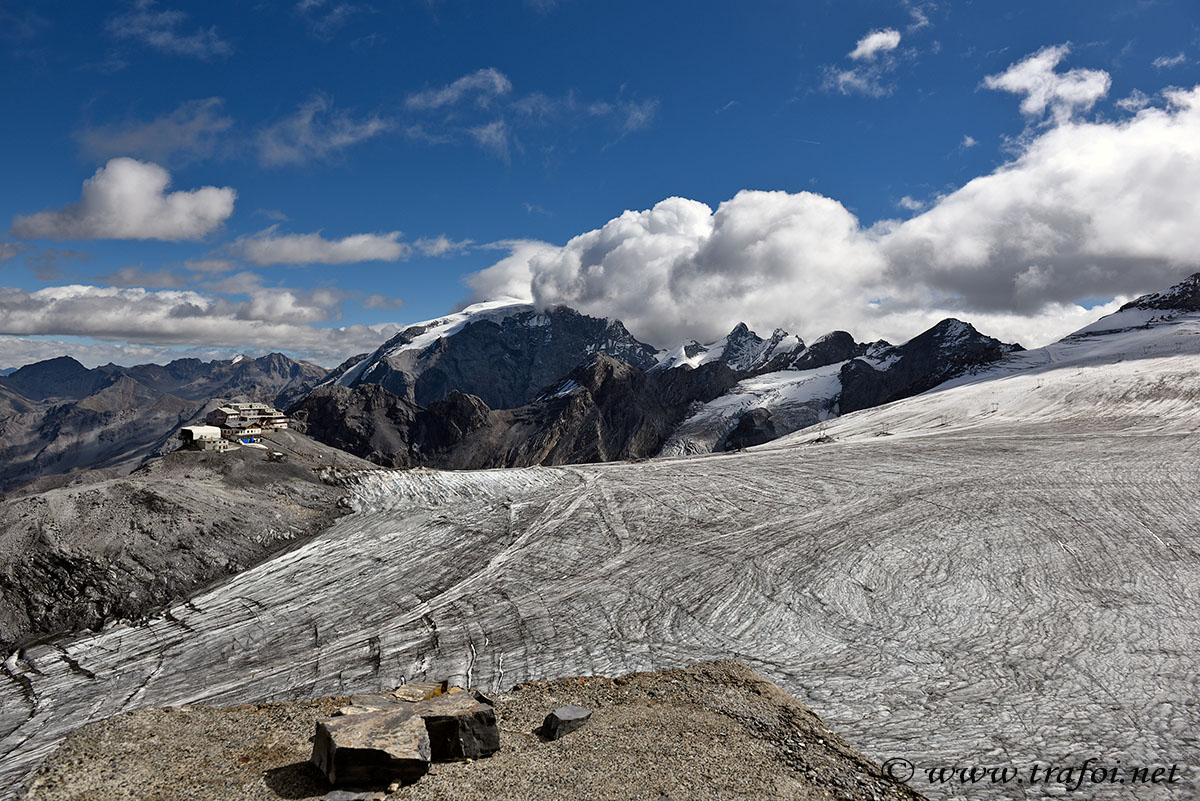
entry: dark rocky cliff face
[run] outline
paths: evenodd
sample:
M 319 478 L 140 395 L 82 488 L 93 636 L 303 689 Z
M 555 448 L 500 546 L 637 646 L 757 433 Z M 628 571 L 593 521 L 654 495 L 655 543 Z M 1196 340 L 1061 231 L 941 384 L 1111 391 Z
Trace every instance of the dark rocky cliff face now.
M 903 345 L 878 349 L 874 353 L 886 366 L 882 368 L 863 359 L 850 360 L 841 370 L 842 391 L 839 403 L 839 413 L 845 414 L 919 394 L 969 370 L 998 360 L 1010 353 L 1024 349 L 1019 345 L 1009 345 L 981 334 L 969 324 L 953 319 L 947 319 Z
M 723 363 L 712 363 L 695 370 L 688 369 L 648 372 L 598 353 L 586 363 L 543 390 L 533 402 L 517 409 L 497 412 L 460 444 L 437 459 L 439 466 L 462 468 L 567 464 L 645 458 L 656 453 L 667 436 L 685 416 L 692 403 L 713 400 L 734 385 L 740 376 Z
M 348 384 L 354 386 L 376 384 L 423 407 L 442 399 L 454 390 L 477 396 L 493 409 L 516 408 L 532 400 L 541 388 L 575 368 L 595 353 L 603 353 L 644 369 L 654 364 L 655 350 L 634 338 L 619 321 L 590 317 L 563 306 L 540 312 L 524 306 L 502 319 L 479 319 L 421 349 L 406 346 L 428 330 L 420 326 L 408 328 L 376 350 Z
M 424 408 L 377 385 L 365 384 L 353 388 L 325 386 L 316 390 L 289 411 L 315 439 L 383 465 L 464 468 L 516 467 L 539 464 L 550 465 L 647 457 L 655 453 L 692 404 L 711 400 L 729 389 L 740 376 L 720 362 L 695 370 L 685 369 L 648 373 L 604 354 L 595 354 L 584 364 L 543 388 L 532 402 L 514 409 L 492 411 L 481 398 L 456 391 Z
M 384 466 L 407 467 L 435 463 L 439 455 L 457 446 L 476 429 L 487 424 L 490 410 L 479 398 L 455 392 L 425 409 L 377 384 L 364 384 L 356 387 L 326 386 L 318 388 L 288 410 L 297 427 L 302 427 L 307 435 L 323 443 Z
M 760 374 L 780 370 L 806 370 L 839 363 L 862 355 L 866 352 L 868 345 L 855 342 L 854 338 L 846 331 L 834 331 L 818 339 L 810 346 L 776 356 L 756 372 Z

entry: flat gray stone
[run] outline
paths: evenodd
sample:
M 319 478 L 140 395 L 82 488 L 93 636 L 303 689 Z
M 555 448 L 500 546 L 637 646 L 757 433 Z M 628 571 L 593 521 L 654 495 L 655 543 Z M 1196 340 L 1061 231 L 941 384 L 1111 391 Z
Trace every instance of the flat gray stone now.
M 322 801 L 370 801 L 375 794 L 374 791 L 359 791 L 333 790 L 322 797 Z
M 431 757 L 430 738 L 424 721 L 409 704 L 402 707 L 326 719 L 317 723 L 311 760 L 335 787 L 384 787 L 395 781 L 411 784 L 427 772 Z
M 447 761 L 484 758 L 498 751 L 500 746 L 499 730 L 493 707 L 477 700 L 473 693 L 465 692 L 453 692 L 413 704 L 415 710 L 424 720 L 430 742 L 433 761 Z
M 555 740 L 584 726 L 589 720 L 591 712 L 584 708 L 574 705 L 563 705 L 546 716 L 541 731 L 542 735 L 548 740 Z
M 355 694 L 350 696 L 351 705 L 363 709 L 369 709 L 378 710 L 387 709 L 403 705 L 405 701 L 401 700 L 391 693 L 371 693 L 367 694 Z

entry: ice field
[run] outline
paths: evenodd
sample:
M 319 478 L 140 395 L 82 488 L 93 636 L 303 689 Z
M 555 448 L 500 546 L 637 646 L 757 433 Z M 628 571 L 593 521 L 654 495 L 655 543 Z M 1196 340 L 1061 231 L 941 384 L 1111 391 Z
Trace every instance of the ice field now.
M 694 660 L 736 656 L 808 703 L 838 732 L 878 761 L 903 756 L 918 766 L 1101 762 L 1189 766 L 1180 785 L 1086 787 L 1081 798 L 1192 798 L 1200 771 L 1200 533 L 1200 321 L 1187 315 L 1157 325 L 1075 339 L 1027 353 L 921 396 L 834 420 L 745 452 L 639 462 L 482 472 L 382 471 L 352 481 L 354 513 L 303 546 L 230 579 L 143 625 L 124 625 L 12 656 L 0 694 L 0 786 L 14 787 L 71 728 L 124 709 L 183 703 L 227 704 L 378 689 L 414 679 L 443 678 L 496 690 L 530 679 L 676 666 Z M 933 798 L 1028 797 L 1062 793 L 1062 787 L 939 788 L 916 777 L 912 786 Z

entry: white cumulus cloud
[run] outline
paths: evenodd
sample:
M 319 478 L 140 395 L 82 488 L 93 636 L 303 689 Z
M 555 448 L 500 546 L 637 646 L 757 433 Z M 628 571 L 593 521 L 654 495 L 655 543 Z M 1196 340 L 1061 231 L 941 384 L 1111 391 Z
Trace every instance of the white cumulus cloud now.
M 896 69 L 899 63 L 895 52 L 901 40 L 901 34 L 895 29 L 873 30 L 860 39 L 854 49 L 846 55 L 857 64 L 851 67 L 824 65 L 822 89 L 846 95 L 859 94 L 871 97 L 882 97 L 890 94 L 893 89 L 887 79 Z
M 133 239 L 184 240 L 199 239 L 219 227 L 233 212 L 236 193 L 233 188 L 209 186 L 187 191 L 166 192 L 171 182 L 169 172 L 159 165 L 128 158 L 114 158 L 84 182 L 79 202 L 58 210 L 51 210 L 14 218 L 11 232 L 18 237 L 58 239 Z
M 13 364 L 17 353 L 34 351 L 34 343 L 18 337 L 39 336 L 78 336 L 121 343 L 119 348 L 128 351 L 144 345 L 153 353 L 171 347 L 287 350 L 330 366 L 352 354 L 375 348 L 399 328 L 395 325 L 329 327 L 316 324 L 333 318 L 340 297 L 330 290 L 301 291 L 279 288 L 264 288 L 253 280 L 246 282 L 247 299 L 239 301 L 194 291 L 65 285 L 32 292 L 12 287 L 0 287 L 0 336 L 0 352 Z
M 1043 117 L 1048 111 L 1055 121 L 1061 122 L 1076 114 L 1090 110 L 1096 102 L 1107 94 L 1112 82 L 1108 73 L 1102 70 L 1077 68 L 1061 73 L 1055 71 L 1059 64 L 1070 52 L 1070 44 L 1046 47 L 1017 63 L 1010 65 L 1004 72 L 985 77 L 983 85 L 988 88 L 1023 95 L 1020 107 L 1022 113 L 1030 117 Z

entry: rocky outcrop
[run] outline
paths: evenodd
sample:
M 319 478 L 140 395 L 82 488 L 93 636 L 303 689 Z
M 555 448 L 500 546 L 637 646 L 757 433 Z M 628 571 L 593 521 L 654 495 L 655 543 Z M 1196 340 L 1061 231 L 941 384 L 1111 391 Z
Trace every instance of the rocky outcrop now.
M 785 359 L 787 355 L 803 350 L 804 345 L 801 339 L 781 329 L 775 329 L 770 338 L 764 340 L 742 323 L 738 323 L 724 338 L 708 344 L 703 344 L 690 340 L 663 354 L 651 370 L 655 371 L 689 367 L 696 368 L 708 363 L 722 362 L 735 371 L 752 372 L 766 370 L 769 363 Z
M 737 382 L 737 374 L 720 362 L 699 368 L 648 373 L 600 353 L 585 364 L 544 389 L 533 402 L 517 409 L 491 412 L 485 425 L 476 429 L 460 443 L 432 460 L 431 464 L 442 467 L 469 468 L 550 465 L 643 458 L 654 455 L 693 403 L 711 401 Z
M 330 385 L 319 387 L 288 411 L 295 424 L 316 440 L 381 465 L 391 467 L 407 467 L 440 463 L 439 456 L 461 444 L 470 434 L 488 424 L 491 410 L 478 398 L 455 391 L 426 409 L 375 384 L 364 384 L 352 388 Z
M 989 364 L 1023 348 L 1019 345 L 1005 343 L 979 333 L 971 324 L 948 318 L 901 346 L 876 348 L 871 351 L 872 359 L 856 358 L 843 366 L 840 373 L 841 389 L 839 412 L 844 414 L 916 395 L 975 368 Z
M 352 388 L 321 386 L 289 411 L 309 435 L 325 443 L 386 466 L 426 466 L 450 468 L 481 468 L 568 464 L 652 456 L 694 403 L 706 403 L 736 384 L 738 375 L 721 362 L 694 369 L 647 372 L 603 354 L 595 354 L 584 364 L 543 389 L 532 402 L 515 409 L 491 410 L 480 398 L 456 391 L 424 408 L 377 385 L 365 384 Z
M 343 512 L 337 506 L 343 490 L 324 482 L 313 466 L 371 467 L 291 431 L 270 434 L 270 446 L 293 455 L 287 463 L 269 463 L 263 450 L 241 449 L 228 453 L 179 452 L 149 462 L 129 476 L 72 485 L 0 500 L 0 650 L 47 636 L 97 628 L 117 618 L 140 619 L 202 585 L 249 567 L 295 540 L 322 529 Z
M 756 408 L 742 415 L 734 428 L 727 436 L 719 449 L 724 451 L 735 450 L 765 443 L 778 437 L 781 433 L 773 421 L 769 410 L 761 408 Z
M 419 450 L 417 418 L 426 412 L 421 407 L 374 384 L 365 384 L 353 388 L 330 385 L 319 387 L 286 411 L 296 426 L 318 441 L 381 465 L 391 467 L 407 467 L 418 463 L 415 455 Z
M 868 351 L 869 345 L 857 343 L 849 333 L 844 331 L 835 331 L 818 338 L 812 345 L 779 355 L 770 360 L 758 373 L 766 373 L 781 370 L 809 370 L 842 362 L 862 355 Z

